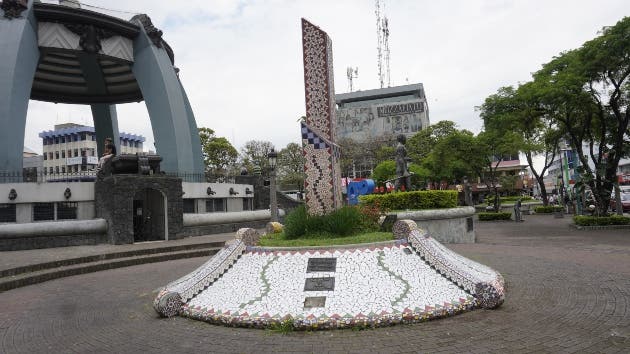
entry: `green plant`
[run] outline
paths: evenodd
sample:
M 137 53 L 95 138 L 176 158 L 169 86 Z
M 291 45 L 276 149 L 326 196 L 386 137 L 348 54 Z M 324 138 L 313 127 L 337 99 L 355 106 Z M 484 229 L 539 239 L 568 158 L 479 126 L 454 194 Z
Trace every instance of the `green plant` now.
M 270 326 L 271 330 L 272 330 L 279 333 L 286 334 L 291 332 L 295 330 L 295 325 L 294 320 L 292 317 L 288 316 L 283 320 L 279 322 L 275 322 Z
M 362 229 L 366 231 L 369 230 L 379 230 L 379 219 L 387 213 L 387 209 L 382 208 L 379 201 L 375 201 L 374 203 L 368 205 L 366 204 L 360 204 L 358 207 L 360 212 L 362 216 Z
M 384 194 L 375 194 L 360 196 L 360 204 L 365 205 L 372 205 L 376 203 L 383 209 L 392 210 L 400 210 L 413 209 L 418 210 L 429 209 L 452 208 L 456 207 L 458 202 L 457 195 L 457 191 L 451 190 L 432 190 L 430 191 L 397 192 Z
M 284 234 L 286 239 L 295 239 L 310 234 L 326 234 L 338 236 L 349 236 L 365 228 L 366 222 L 366 218 L 357 207 L 349 206 L 343 207 L 328 214 L 319 216 L 315 215 L 308 215 L 305 206 L 300 206 L 286 216 L 285 221 L 285 229 Z
M 538 214 L 546 214 L 554 212 L 562 211 L 565 209 L 564 208 L 560 206 L 555 206 L 550 205 L 546 206 L 538 206 L 534 208 L 534 212 Z
M 299 237 L 305 234 L 306 232 L 308 215 L 305 206 L 301 205 L 288 214 L 285 218 L 284 234 L 287 239 L 294 239 Z
M 479 220 L 482 221 L 506 220 L 511 220 L 511 213 L 507 212 L 481 212 L 483 213 L 478 213 Z
M 581 226 L 595 226 L 618 225 L 630 225 L 630 217 L 627 217 L 618 215 L 614 215 L 603 217 L 578 215 L 573 218 L 575 224 Z

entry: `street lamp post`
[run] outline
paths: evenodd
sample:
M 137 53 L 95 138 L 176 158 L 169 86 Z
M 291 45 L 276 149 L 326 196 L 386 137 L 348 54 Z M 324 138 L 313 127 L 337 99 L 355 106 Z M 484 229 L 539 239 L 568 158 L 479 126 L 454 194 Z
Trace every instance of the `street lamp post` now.
M 274 222 L 278 221 L 278 210 L 276 190 L 276 170 L 277 154 L 273 148 L 270 151 L 267 156 L 269 161 L 270 171 L 270 203 L 271 221 Z

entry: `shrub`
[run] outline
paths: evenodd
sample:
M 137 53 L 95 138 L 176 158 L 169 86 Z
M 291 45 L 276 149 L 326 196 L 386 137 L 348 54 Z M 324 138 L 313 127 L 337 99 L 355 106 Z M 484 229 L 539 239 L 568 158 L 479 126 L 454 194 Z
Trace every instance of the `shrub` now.
M 594 226 L 617 225 L 630 225 L 630 217 L 615 215 L 605 217 L 587 216 L 578 215 L 573 218 L 576 225 L 583 226 Z
M 365 195 L 359 197 L 361 204 L 368 206 L 377 203 L 381 208 L 389 210 L 400 210 L 413 209 L 417 210 L 428 209 L 453 208 L 457 206 L 458 200 L 458 196 L 457 191 L 451 190 L 434 190 L 429 191 L 395 192 L 394 193 Z
M 531 197 L 507 196 L 509 197 L 500 197 L 500 203 L 503 204 L 511 204 L 516 203 L 517 199 L 521 199 L 521 202 L 526 202 L 531 201 L 534 199 Z M 490 206 L 494 205 L 494 196 L 490 196 L 486 199 L 486 203 L 489 207 Z
M 482 221 L 506 220 L 511 220 L 511 213 L 507 212 L 497 212 L 499 213 L 493 212 L 481 212 L 483 213 L 478 213 L 479 220 Z
M 362 204 L 358 206 L 360 212 L 362 216 L 362 228 L 365 230 L 378 230 L 380 227 L 379 223 L 379 219 L 387 213 L 387 209 L 382 208 L 379 201 L 375 201 L 375 202 L 369 205 Z
M 302 205 L 294 210 L 286 216 L 284 231 L 286 239 L 295 239 L 305 235 L 320 234 L 327 234 L 339 236 L 348 236 L 362 230 L 376 230 L 378 227 L 378 215 L 376 221 L 373 220 L 374 215 L 366 215 L 362 213 L 360 208 L 351 206 L 343 207 L 328 214 L 320 216 L 314 215 L 315 216 L 308 215 L 306 208 Z
M 543 214 L 550 213 L 558 211 L 563 211 L 564 209 L 563 207 L 559 206 L 553 206 L 549 205 L 547 206 L 538 206 L 534 208 L 534 212 L 538 214 Z
M 300 237 L 306 233 L 308 215 L 305 206 L 301 205 L 288 214 L 285 218 L 284 232 L 287 239 L 294 239 Z

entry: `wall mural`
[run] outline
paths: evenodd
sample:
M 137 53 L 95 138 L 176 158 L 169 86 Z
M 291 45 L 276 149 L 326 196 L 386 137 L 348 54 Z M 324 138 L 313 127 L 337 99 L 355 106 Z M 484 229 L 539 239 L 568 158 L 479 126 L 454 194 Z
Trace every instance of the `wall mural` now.
M 355 140 L 362 140 L 373 137 L 391 134 L 395 135 L 400 134 L 412 135 L 421 130 L 428 125 L 424 101 L 418 100 L 403 103 L 375 105 L 364 107 L 354 107 L 342 108 L 337 111 L 337 132 L 338 138 L 351 138 Z

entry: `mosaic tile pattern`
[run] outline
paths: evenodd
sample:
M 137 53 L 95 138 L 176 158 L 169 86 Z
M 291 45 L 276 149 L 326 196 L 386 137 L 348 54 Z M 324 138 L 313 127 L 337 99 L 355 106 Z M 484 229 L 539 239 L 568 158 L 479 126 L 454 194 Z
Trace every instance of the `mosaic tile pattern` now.
M 170 283 L 160 291 L 153 303 L 154 308 L 161 316 L 170 317 L 175 315 L 173 308 L 177 306 L 177 300 L 180 305 L 189 300 L 211 285 L 215 281 L 220 278 L 227 269 L 232 266 L 245 250 L 246 246 L 241 240 L 235 240 L 231 244 L 227 245 L 208 261 L 194 271 L 183 277 L 175 281 Z
M 242 241 L 246 246 L 252 246 L 257 245 L 259 240 L 261 236 L 259 232 L 252 228 L 242 228 L 237 231 L 235 238 Z M 267 223 L 269 224 L 273 224 L 275 223 Z M 280 224 L 276 222 L 276 224 Z
M 417 253 L 443 275 L 465 289 L 469 292 L 474 295 L 479 305 L 484 308 L 495 308 L 499 306 L 504 302 L 505 294 L 505 285 L 504 280 L 500 273 L 484 265 L 464 257 L 450 250 L 431 237 L 430 238 L 424 230 L 414 229 L 409 233 L 408 240 Z
M 334 144 L 335 118 L 334 84 L 332 62 L 332 42 L 326 33 L 306 20 L 302 18 L 302 32 L 304 68 L 306 114 L 306 122 L 302 122 L 301 127 L 303 147 L 303 152 L 306 160 L 305 167 L 306 178 L 305 183 L 305 200 L 307 208 L 310 214 L 320 215 L 328 213 L 342 206 L 341 177 L 339 162 L 340 152 L 338 146 Z
M 405 242 L 391 245 L 358 249 L 292 251 L 265 251 L 254 249 L 245 253 L 230 271 L 210 287 L 184 305 L 182 311 L 183 315 L 215 323 L 228 323 L 232 325 L 263 327 L 291 318 L 296 328 L 325 328 L 361 325 L 376 326 L 395 323 L 419 321 L 451 314 L 472 308 L 475 300 L 461 288 L 444 278 L 416 255 L 402 252 L 408 246 Z M 336 272 L 306 272 L 309 258 L 337 258 Z M 304 285 L 308 278 L 333 278 L 335 282 L 334 291 L 304 291 Z M 304 308 L 305 300 L 312 297 L 326 297 L 324 307 Z
M 237 326 L 264 328 L 289 320 L 296 329 L 321 329 L 366 326 L 372 327 L 415 322 L 451 315 L 477 307 L 494 308 L 502 303 L 505 295 L 503 278 L 499 273 L 488 267 L 468 259 L 451 251 L 405 220 L 394 225 L 396 230 L 408 232 L 408 239 L 351 248 L 327 249 L 285 249 L 277 250 L 245 245 L 241 240 L 236 240 L 195 271 L 166 286 L 155 299 L 154 308 L 163 316 L 169 317 L 177 314 L 213 323 Z M 331 291 L 319 286 L 315 291 L 304 289 L 307 283 L 317 283 L 317 278 L 335 281 Z M 323 267 L 321 263 L 332 263 L 336 266 Z

